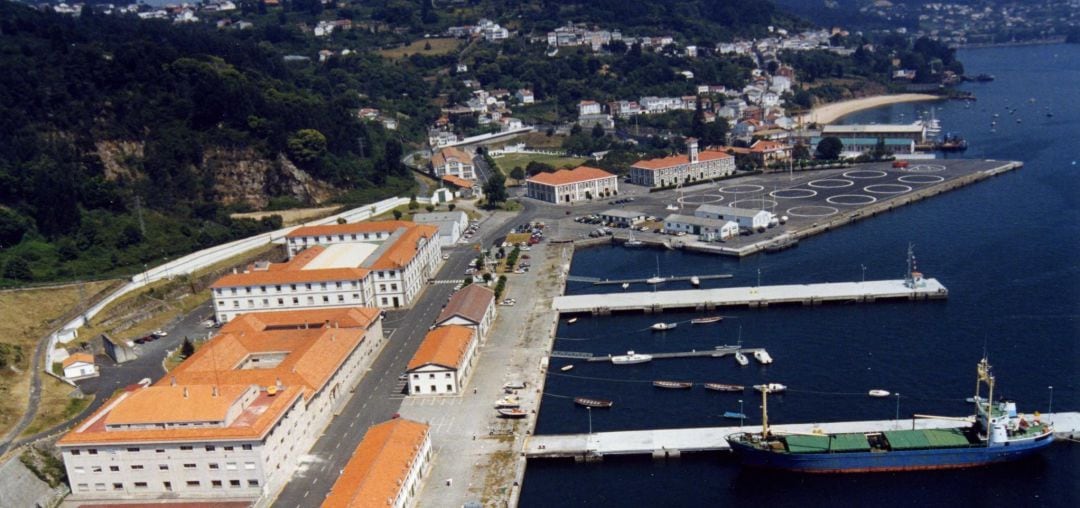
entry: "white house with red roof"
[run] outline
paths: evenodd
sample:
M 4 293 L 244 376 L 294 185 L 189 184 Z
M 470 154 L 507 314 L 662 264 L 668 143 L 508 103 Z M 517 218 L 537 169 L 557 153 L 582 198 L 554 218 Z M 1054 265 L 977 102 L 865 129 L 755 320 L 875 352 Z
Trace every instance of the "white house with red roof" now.
M 680 154 L 662 158 L 638 161 L 630 167 L 630 177 L 632 183 L 652 188 L 660 188 L 711 180 L 716 178 L 730 175 L 735 172 L 735 161 L 733 155 L 717 150 L 708 150 L 699 153 L 697 139 L 687 138 L 687 155 Z
M 527 192 L 528 197 L 556 204 L 567 204 L 599 198 L 604 198 L 618 194 L 618 178 L 613 174 L 601 169 L 585 166 L 581 166 L 571 170 L 564 169 L 550 173 L 539 173 L 526 180 Z

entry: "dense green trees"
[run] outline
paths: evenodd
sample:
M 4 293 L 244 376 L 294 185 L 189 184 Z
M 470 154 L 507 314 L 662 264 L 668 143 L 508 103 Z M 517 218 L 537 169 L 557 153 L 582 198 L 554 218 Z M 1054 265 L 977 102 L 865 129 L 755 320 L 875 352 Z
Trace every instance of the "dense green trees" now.
M 829 136 L 820 140 L 816 148 L 818 158 L 828 160 L 833 160 L 838 159 L 843 149 L 843 144 L 841 140 L 834 136 Z

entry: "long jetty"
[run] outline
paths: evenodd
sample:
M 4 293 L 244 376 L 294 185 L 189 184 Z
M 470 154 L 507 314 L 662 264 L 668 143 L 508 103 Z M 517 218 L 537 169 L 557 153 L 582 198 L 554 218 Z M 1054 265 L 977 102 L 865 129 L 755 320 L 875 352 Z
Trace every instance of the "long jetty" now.
M 527 458 L 573 458 L 577 461 L 594 461 L 608 455 L 651 455 L 655 458 L 679 457 L 682 453 L 731 451 L 725 437 L 738 432 L 760 430 L 760 426 L 746 425 L 742 426 L 666 429 L 530 436 L 525 443 L 524 452 Z M 948 419 L 923 418 L 914 419 L 771 425 L 770 428 L 778 432 L 801 433 L 825 432 L 830 433 L 885 431 L 901 429 L 928 429 L 957 428 L 965 426 L 964 422 Z M 1060 412 L 1040 416 L 1040 420 L 1050 422 L 1054 427 L 1056 436 L 1063 439 L 1075 439 L 1080 431 L 1080 412 Z
M 700 357 L 710 357 L 719 358 L 735 354 L 737 352 L 751 355 L 759 351 L 765 351 L 765 348 L 741 348 L 738 346 L 722 347 L 710 350 L 709 349 L 680 352 L 656 353 L 641 353 L 650 355 L 654 360 L 659 359 L 670 359 Z M 612 355 L 583 357 L 586 362 L 594 362 L 611 361 Z
M 626 284 L 644 283 L 648 283 L 648 279 L 603 279 L 591 277 L 579 276 L 572 275 L 567 277 L 567 281 L 592 283 L 594 285 L 610 285 L 628 283 Z M 728 279 L 734 276 L 731 274 L 714 274 L 710 275 L 704 275 L 696 276 L 700 280 L 707 280 Z M 664 277 L 662 283 L 671 282 L 691 281 L 695 276 L 674 276 L 670 277 Z
M 725 306 L 766 307 L 773 304 L 791 304 L 814 305 L 829 302 L 871 302 L 879 300 L 909 300 L 942 299 L 947 297 L 949 291 L 935 279 L 924 279 L 912 288 L 905 279 L 854 282 L 701 289 L 668 291 L 573 295 L 566 295 L 553 298 L 552 309 L 561 313 L 588 313 L 603 315 L 618 311 L 633 311 L 658 312 L 668 309 L 711 310 Z

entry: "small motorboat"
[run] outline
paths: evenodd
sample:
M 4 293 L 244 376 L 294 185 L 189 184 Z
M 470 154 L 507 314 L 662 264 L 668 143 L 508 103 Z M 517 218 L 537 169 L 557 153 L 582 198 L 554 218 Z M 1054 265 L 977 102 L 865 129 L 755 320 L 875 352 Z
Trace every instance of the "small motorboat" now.
M 571 363 L 560 368 L 560 371 L 565 372 L 572 370 L 575 367 Z
M 868 394 L 870 397 L 881 398 L 890 396 L 891 394 L 889 391 L 881 389 L 873 389 L 869 390 Z
M 574 399 L 574 403 L 581 406 L 593 408 L 610 408 L 613 406 L 614 402 L 610 400 L 600 399 L 585 397 L 578 397 Z
M 690 278 L 690 282 L 692 286 L 696 287 L 700 286 L 700 281 L 699 277 L 695 275 Z
M 629 288 L 630 284 L 625 282 L 621 284 L 622 289 L 626 290 L 627 289 Z
M 500 409 L 497 409 L 497 411 L 502 417 L 507 418 L 522 418 L 526 417 L 529 413 L 525 410 L 520 408 L 504 408 Z
M 695 318 L 691 320 L 691 324 L 709 324 L 719 322 L 723 320 L 723 316 L 713 316 L 709 317 Z
M 729 411 L 725 411 L 722 416 L 729 419 L 735 419 L 744 420 L 747 418 L 745 414 L 741 412 Z
M 651 330 L 656 331 L 664 331 L 674 329 L 677 327 L 677 323 L 667 323 L 659 322 L 661 323 L 656 323 L 651 326 Z
M 771 364 L 773 360 L 767 351 L 763 349 L 758 349 L 753 354 L 754 358 L 760 363 L 764 365 Z
M 644 363 L 648 362 L 652 360 L 652 356 L 647 354 L 638 354 L 631 350 L 625 355 L 611 356 L 611 362 L 616 365 L 624 365 Z
M 735 361 L 741 366 L 747 366 L 749 363 L 749 361 L 745 355 L 740 351 L 736 351 L 734 354 Z
M 766 390 L 770 393 L 778 393 L 786 391 L 787 386 L 779 383 L 767 383 L 769 384 L 753 385 L 754 389 L 759 392 L 766 391 Z
M 656 284 L 660 284 L 664 282 L 666 280 L 662 277 L 658 276 L 654 276 L 647 279 L 646 278 L 646 283 L 655 285 Z
M 577 322 L 579 318 L 575 317 L 568 320 L 567 319 L 567 324 L 573 324 Z
M 652 383 L 654 387 L 668 389 L 688 389 L 692 387 L 692 382 L 672 381 L 659 380 Z
M 495 402 L 495 409 L 505 409 L 516 408 L 520 407 L 520 400 L 516 397 L 503 397 Z
M 737 385 L 716 383 L 706 383 L 703 385 L 705 389 L 710 390 L 722 392 L 741 392 L 745 390 L 745 386 L 741 385 Z
M 504 390 L 515 390 L 522 389 L 526 388 L 526 383 L 519 381 L 512 381 L 504 384 L 503 387 Z

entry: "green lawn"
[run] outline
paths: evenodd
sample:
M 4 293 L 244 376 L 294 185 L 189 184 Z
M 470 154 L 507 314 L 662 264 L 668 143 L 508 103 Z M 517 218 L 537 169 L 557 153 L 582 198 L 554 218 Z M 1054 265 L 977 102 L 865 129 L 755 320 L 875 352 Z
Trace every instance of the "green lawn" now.
M 557 168 L 571 168 L 579 166 L 588 159 L 583 158 L 569 157 L 563 157 L 550 155 L 538 154 L 519 153 L 517 154 L 510 154 L 494 159 L 500 171 L 505 175 L 509 176 L 510 171 L 515 167 L 525 168 L 529 162 L 534 161 L 549 164 Z

